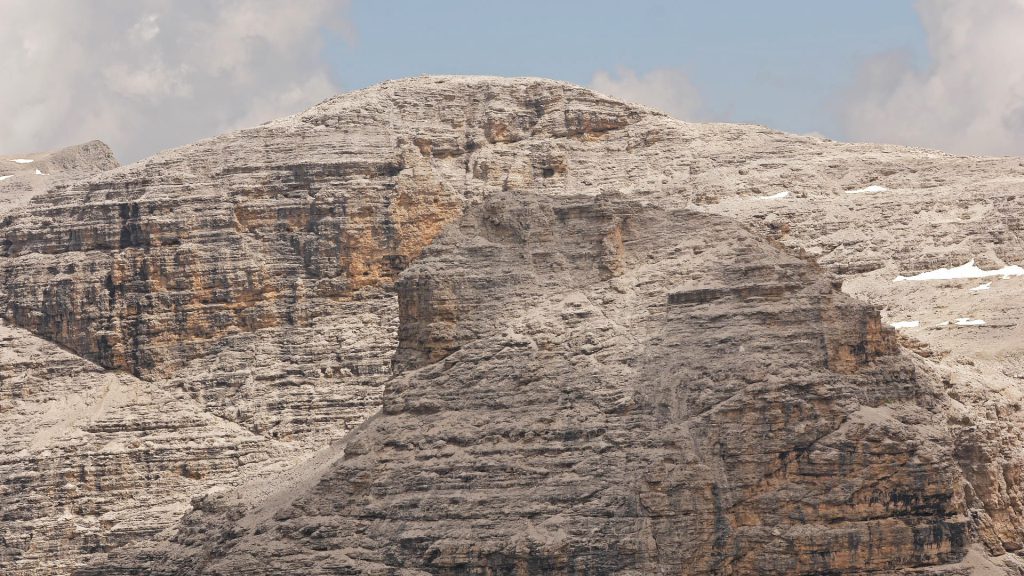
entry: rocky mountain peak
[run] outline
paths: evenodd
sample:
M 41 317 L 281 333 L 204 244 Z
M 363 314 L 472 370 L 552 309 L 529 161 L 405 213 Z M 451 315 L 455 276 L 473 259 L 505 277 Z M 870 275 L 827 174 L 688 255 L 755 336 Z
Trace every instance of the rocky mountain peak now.
M 1018 159 L 970 158 L 892 146 L 839 143 L 747 125 L 687 123 L 565 83 L 529 78 L 423 77 L 396 81 L 332 98 L 302 113 L 185 146 L 118 168 L 105 146 L 95 142 L 56 153 L 49 162 L 69 177 L 33 183 L 25 203 L 12 205 L 0 228 L 0 308 L 11 344 L 0 361 L 0 424 L 11 438 L 2 455 L 0 569 L 11 574 L 433 573 L 744 574 L 963 574 L 981 568 L 1012 573 L 1021 547 L 1021 391 L 1019 278 L 995 276 L 984 290 L 972 278 L 893 281 L 970 261 L 984 273 L 1024 262 L 1020 213 L 1024 174 Z M 20 172 L 0 189 L 37 175 Z M 41 438 L 30 424 L 47 422 Z

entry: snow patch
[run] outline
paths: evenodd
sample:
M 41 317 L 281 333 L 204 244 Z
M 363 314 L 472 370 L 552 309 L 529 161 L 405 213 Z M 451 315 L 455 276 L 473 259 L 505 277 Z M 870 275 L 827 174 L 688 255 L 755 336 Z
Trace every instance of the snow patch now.
M 982 278 L 996 276 L 1007 277 L 1024 275 L 1024 269 L 1016 265 L 1009 266 L 996 270 L 985 271 L 975 265 L 975 260 L 971 259 L 967 264 L 952 268 L 942 268 L 908 277 L 900 275 L 895 278 L 893 282 L 908 281 L 945 280 Z
M 957 318 L 955 322 L 956 326 L 976 326 L 985 325 L 985 320 L 967 318 L 966 316 L 962 318 Z
M 37 169 L 35 171 L 35 175 L 44 175 L 42 176 L 50 175 L 39 171 L 41 170 Z
M 13 159 L 12 161 L 16 163 L 23 164 L 33 163 L 35 161 L 31 159 Z
M 911 328 L 915 328 L 919 326 L 919 321 L 913 320 L 915 321 L 901 321 L 893 322 L 889 325 L 896 329 Z
M 848 194 L 875 193 L 885 192 L 890 190 L 886 187 L 878 185 L 871 185 L 864 188 L 854 190 L 850 190 L 844 191 Z
M 780 199 L 788 197 L 791 193 L 788 191 L 784 191 L 768 196 L 758 196 L 757 199 L 761 200 L 765 200 Z
M 980 285 L 970 289 L 970 291 L 978 291 L 989 290 L 991 287 L 991 282 L 987 282 Z
M 3 181 L 13 177 L 15 175 L 7 175 L 3 176 L 0 176 L 0 181 Z

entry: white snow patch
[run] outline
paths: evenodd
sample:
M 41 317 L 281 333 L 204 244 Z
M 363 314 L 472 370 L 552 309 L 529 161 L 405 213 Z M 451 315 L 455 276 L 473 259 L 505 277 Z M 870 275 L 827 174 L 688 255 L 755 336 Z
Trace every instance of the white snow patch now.
M 970 289 L 970 291 L 980 291 L 989 290 L 991 287 L 991 282 L 987 282 L 980 285 Z
M 13 177 L 15 175 L 6 175 L 4 176 L 0 176 L 0 181 L 4 181 L 5 180 Z
M 847 190 L 846 193 L 849 194 L 872 193 L 876 193 L 889 191 L 890 190 L 886 187 L 878 185 L 871 185 L 864 188 L 853 190 Z
M 896 329 L 911 328 L 915 328 L 919 326 L 919 321 L 913 320 L 915 321 L 902 321 L 892 322 L 891 326 Z
M 955 322 L 956 326 L 976 326 L 985 325 L 985 321 L 978 319 L 973 319 L 964 317 L 962 318 L 957 318 Z
M 948 321 L 944 321 L 937 324 L 935 325 L 938 326 L 947 326 L 951 323 Z
M 35 161 L 31 159 L 13 159 L 12 161 L 16 163 L 23 164 L 33 163 Z
M 909 281 L 945 280 L 982 278 L 996 276 L 1007 277 L 1024 275 L 1024 269 L 1016 265 L 1009 266 L 996 270 L 985 271 L 976 266 L 973 259 L 966 264 L 952 268 L 942 268 L 908 277 L 900 275 L 895 278 L 893 282 Z
M 788 191 L 784 191 L 768 196 L 760 196 L 756 198 L 760 200 L 765 200 L 780 199 L 788 197 L 791 193 Z
M 35 175 L 50 175 L 42 172 L 38 169 L 35 170 Z

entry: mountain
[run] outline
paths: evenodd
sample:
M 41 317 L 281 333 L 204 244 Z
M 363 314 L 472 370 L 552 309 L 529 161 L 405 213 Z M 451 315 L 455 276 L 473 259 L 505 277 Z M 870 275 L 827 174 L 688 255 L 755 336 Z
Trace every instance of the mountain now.
M 27 203 L 31 198 L 44 192 L 55 180 L 80 178 L 98 172 L 114 168 L 119 165 L 112 152 L 106 144 L 98 141 L 94 141 L 46 153 L 30 154 L 19 157 L 0 157 L 0 194 L 4 200 L 3 213 Z
M 1015 573 L 1022 544 L 1020 435 L 1022 366 L 1019 302 L 1024 168 L 1018 159 L 960 157 L 892 146 L 844 144 L 745 125 L 690 124 L 565 83 L 536 79 L 425 77 L 396 81 L 333 98 L 303 113 L 166 152 L 136 164 L 69 175 L 3 215 L 0 302 L 11 347 L 0 367 L 0 424 L 12 438 L 0 460 L 4 473 L 0 566 L 8 573 L 152 574 L 309 573 L 821 574 Z M 968 263 L 947 280 L 893 280 Z M 13 505 L 33 493 L 39 505 Z M 15 382 L 42 369 L 29 386 Z

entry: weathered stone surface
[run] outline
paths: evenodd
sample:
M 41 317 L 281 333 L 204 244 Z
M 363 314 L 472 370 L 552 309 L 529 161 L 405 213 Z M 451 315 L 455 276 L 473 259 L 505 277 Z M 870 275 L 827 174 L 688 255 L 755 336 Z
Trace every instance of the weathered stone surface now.
M 790 246 L 803 249 L 825 267 L 843 276 L 843 290 L 882 309 L 885 322 L 918 322 L 901 330 L 903 341 L 936 366 L 955 411 L 949 418 L 959 463 L 967 480 L 966 499 L 981 539 L 994 556 L 1024 548 L 1024 451 L 1024 371 L 1020 360 L 1024 355 L 1024 279 L 1018 277 L 894 283 L 896 276 L 961 265 L 973 259 L 985 270 L 1024 262 L 1023 226 L 1020 217 L 1024 200 L 1024 176 L 1019 159 L 987 159 L 954 157 L 932 152 L 872 146 L 852 147 L 878 166 L 871 178 L 849 179 L 850 161 L 829 161 L 838 166 L 843 192 L 798 188 L 787 198 L 764 200 L 748 197 L 723 198 L 706 209 L 740 218 Z M 737 173 L 752 177 L 758 160 L 736 158 Z M 983 326 L 957 326 L 958 317 L 984 320 Z M 887 188 L 877 192 L 844 193 L 870 185 Z M 788 184 L 781 178 L 765 191 L 779 190 Z M 790 168 L 804 168 L 805 163 L 792 162 Z M 989 289 L 971 290 L 988 281 Z
M 246 512 L 264 517 L 237 540 L 216 544 L 202 538 L 211 528 L 179 533 L 175 543 L 204 550 L 200 558 L 181 559 L 173 553 L 145 568 L 159 574 L 306 573 L 577 573 L 804 574 L 873 571 L 956 563 L 967 553 L 970 525 L 948 431 L 943 424 L 943 395 L 937 379 L 898 349 L 892 329 L 882 327 L 876 312 L 836 291 L 815 266 L 770 245 L 725 218 L 683 210 L 671 212 L 615 197 L 559 198 L 522 192 L 492 196 L 442 236 L 399 280 L 401 319 L 400 359 L 411 369 L 387 384 L 382 414 L 348 436 L 343 456 L 295 501 Z
M 165 386 L 188 392 L 210 412 L 241 425 L 256 433 L 275 439 L 300 441 L 314 447 L 343 435 L 379 409 L 383 384 L 390 375 L 397 334 L 397 309 L 393 294 L 365 290 L 353 301 L 346 301 L 331 309 L 321 308 L 322 316 L 314 316 L 311 325 L 237 333 L 223 338 L 216 353 L 192 361 L 175 375 L 161 382 Z
M 539 81 L 448 79 L 430 84 L 438 93 L 425 103 L 421 82 L 397 82 L 325 102 L 306 113 L 165 153 L 143 162 L 58 187 L 11 219 L 3 231 L 6 257 L 0 267 L 4 314 L 11 321 L 107 367 L 122 368 L 148 379 L 172 378 L 199 398 L 211 398 L 215 411 L 230 417 L 231 407 L 220 407 L 225 391 L 202 365 L 231 352 L 247 333 L 278 343 L 297 327 L 311 327 L 311 340 L 334 331 L 324 319 L 373 314 L 394 305 L 393 279 L 447 223 L 461 214 L 462 206 L 495 190 L 535 183 L 559 192 L 575 188 L 564 172 L 567 149 L 587 150 L 597 140 L 642 118 L 635 108 L 569 85 Z M 278 422 L 275 406 L 317 405 L 320 396 L 346 399 L 347 373 L 333 377 L 304 377 L 293 387 L 280 378 L 272 385 L 280 396 L 244 418 L 255 431 L 257 421 Z M 356 387 L 382 384 L 375 367 L 390 364 L 395 314 L 388 312 L 376 334 L 361 334 L 360 345 L 389 352 L 363 363 Z M 359 419 L 341 415 L 334 430 L 339 435 Z M 554 147 L 523 138 L 542 135 L 556 142 Z M 598 177 L 605 166 L 597 165 L 586 171 Z M 283 433 L 308 435 L 308 426 Z M 528 111 L 521 110 L 523 100 L 533 102 Z M 328 412 L 312 420 L 334 418 Z
M 0 450 L 0 566 L 5 575 L 65 574 L 86 557 L 98 555 L 132 541 L 148 538 L 174 524 L 189 507 L 189 499 L 215 486 L 226 486 L 273 471 L 284 463 L 282 456 L 293 451 L 204 412 L 202 407 L 184 395 L 176 395 L 126 374 L 109 372 L 20 329 L 0 325 L 0 435 L 4 440 Z
M 975 259 L 986 268 L 1023 262 L 1020 213 L 1024 172 L 1018 159 L 966 158 L 891 146 L 843 144 L 750 126 L 684 123 L 568 84 L 534 79 L 440 77 L 396 81 L 332 99 L 302 114 L 165 153 L 138 164 L 61 182 L 6 217 L 0 232 L 0 306 L 6 319 L 108 368 L 125 370 L 179 399 L 177 420 L 192 410 L 287 448 L 296 462 L 336 440 L 376 410 L 386 381 L 385 410 L 346 448 L 320 451 L 314 465 L 251 481 L 236 494 L 198 499 L 179 527 L 128 551 L 93 563 L 89 573 L 264 571 L 277 572 L 409 570 L 457 573 L 464 566 L 601 573 L 666 571 L 891 573 L 1012 570 L 1024 534 L 1021 453 L 1021 279 L 995 280 L 990 291 L 970 292 L 971 282 L 892 283 L 892 277 Z M 900 353 L 883 321 L 922 320 L 900 340 L 919 355 Z M 61 561 L 63 536 L 48 537 L 55 561 L 42 572 L 68 570 L 80 559 Z M 882 308 L 882 318 L 833 292 L 842 280 L 843 290 Z M 765 235 L 818 262 L 824 271 L 762 242 Z M 988 319 L 985 327 L 934 326 L 966 315 Z M 223 475 L 229 485 L 252 476 L 244 469 Z M 651 223 L 664 239 L 622 221 Z M 887 192 L 845 194 L 870 185 L 885 185 Z M 665 251 L 681 244 L 691 250 L 688 259 Z M 405 373 L 389 381 L 391 362 Z M 177 495 L 179 511 L 194 491 Z
M 109 147 L 98 140 L 73 146 L 52 152 L 0 158 L 0 215 L 25 204 L 32 198 L 40 194 L 57 181 L 85 177 L 95 173 L 117 167 L 118 163 Z

